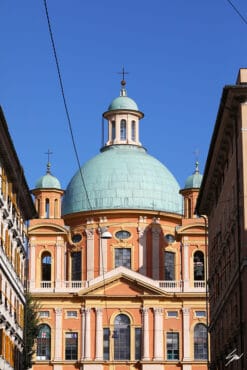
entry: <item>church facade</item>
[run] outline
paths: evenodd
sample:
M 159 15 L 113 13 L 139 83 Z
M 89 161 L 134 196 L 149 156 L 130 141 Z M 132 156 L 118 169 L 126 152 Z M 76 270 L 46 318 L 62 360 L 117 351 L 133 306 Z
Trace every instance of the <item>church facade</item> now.
M 39 329 L 33 361 L 33 370 L 125 370 L 129 369 L 158 370 L 206 370 L 208 365 L 207 302 L 206 280 L 207 270 L 207 253 L 206 248 L 207 232 L 205 220 L 193 214 L 202 178 L 197 163 L 194 173 L 186 180 L 184 188 L 180 189 L 172 173 L 161 163 L 149 154 L 140 142 L 139 131 L 143 115 L 134 100 L 128 97 L 124 79 L 121 83 L 120 96 L 113 100 L 103 115 L 108 125 L 108 140 L 98 155 L 90 160 L 73 176 L 65 192 L 61 188 L 59 180 L 51 174 L 49 162 L 46 174 L 38 180 L 33 191 L 38 218 L 31 220 L 29 228 L 29 291 L 39 303 Z

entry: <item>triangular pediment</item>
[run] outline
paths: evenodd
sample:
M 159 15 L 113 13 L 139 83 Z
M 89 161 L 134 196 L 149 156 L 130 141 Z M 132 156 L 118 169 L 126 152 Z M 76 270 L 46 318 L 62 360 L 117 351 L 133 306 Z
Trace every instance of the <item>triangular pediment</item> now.
M 110 297 L 135 297 L 138 295 L 142 296 L 149 295 L 159 295 L 163 296 L 165 295 L 169 296 L 172 295 L 159 288 L 157 281 L 142 275 L 138 273 L 121 266 L 106 273 L 92 280 L 88 284 L 88 288 L 81 290 L 77 295 L 93 295 L 97 296 L 100 295 L 104 295 Z

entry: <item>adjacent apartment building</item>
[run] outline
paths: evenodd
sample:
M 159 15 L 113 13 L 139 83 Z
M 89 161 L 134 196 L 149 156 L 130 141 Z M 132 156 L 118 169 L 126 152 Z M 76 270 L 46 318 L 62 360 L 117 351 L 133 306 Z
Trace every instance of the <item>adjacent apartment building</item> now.
M 29 230 L 30 249 L 29 270 L 29 288 L 34 298 L 40 302 L 39 314 L 40 322 L 32 370 L 135 370 L 206 370 L 208 366 L 207 308 L 206 299 L 206 249 L 207 231 L 204 218 L 198 218 L 193 214 L 202 178 L 197 163 L 192 175 L 187 178 L 182 189 L 173 175 L 160 161 L 148 154 L 140 141 L 139 131 L 143 115 L 135 101 L 127 96 L 125 81 L 122 81 L 120 95 L 112 101 L 103 116 L 108 129 L 107 140 L 100 153 L 88 161 L 74 175 L 64 192 L 59 181 L 51 172 L 51 164 L 47 163 L 47 171 L 36 183 L 33 192 L 38 218 L 31 220 Z
M 247 296 L 246 292 L 247 278 L 247 69 L 240 69 L 236 84 L 224 86 L 209 151 L 197 205 L 197 212 L 208 216 L 209 239 L 208 241 L 209 273 L 210 333 L 211 339 L 211 369 L 225 369 L 225 365 L 230 369 L 247 369 Z
M 25 303 L 24 290 L 26 263 L 26 241 L 27 233 L 25 221 L 35 216 L 36 212 L 33 203 L 25 178 L 12 141 L 7 126 L 2 109 L 0 107 L 0 369 L 9 370 L 22 368 L 22 354 L 24 343 L 23 333 L 24 319 L 24 307 Z

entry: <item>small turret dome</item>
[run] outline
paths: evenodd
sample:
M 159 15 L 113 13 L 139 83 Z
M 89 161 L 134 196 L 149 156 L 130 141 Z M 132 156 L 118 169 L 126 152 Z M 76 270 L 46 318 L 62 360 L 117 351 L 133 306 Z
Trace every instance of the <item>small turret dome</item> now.
M 120 109 L 135 110 L 139 110 L 137 105 L 134 100 L 130 98 L 127 96 L 119 96 L 112 101 L 108 108 L 108 111 L 116 110 Z
M 183 188 L 187 189 L 196 188 L 200 188 L 202 181 L 203 176 L 199 171 L 199 162 L 197 161 L 195 165 L 196 165 L 196 168 L 193 174 L 188 177 L 185 183 L 185 187 Z
M 114 99 L 110 104 L 108 108 L 108 111 L 119 110 L 123 109 L 124 110 L 133 110 L 137 111 L 139 110 L 137 105 L 133 99 L 132 99 L 127 96 L 127 92 L 125 87 L 126 83 L 124 79 L 123 81 L 122 79 L 121 84 L 120 96 Z
M 50 170 L 50 163 L 48 163 L 47 166 L 47 170 L 46 174 L 38 179 L 35 185 L 35 188 L 38 189 L 50 189 L 52 188 L 57 189 L 61 189 L 61 185 L 59 181 L 55 176 L 51 175 Z

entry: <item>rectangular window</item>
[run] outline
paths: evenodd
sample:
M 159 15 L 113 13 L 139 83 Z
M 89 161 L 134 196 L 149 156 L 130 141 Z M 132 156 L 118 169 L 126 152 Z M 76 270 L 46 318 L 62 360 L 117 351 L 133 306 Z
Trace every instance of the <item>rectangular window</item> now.
M 65 359 L 68 360 L 75 360 L 77 359 L 78 345 L 78 334 L 74 332 L 70 332 L 65 334 Z
M 168 332 L 166 336 L 166 340 L 167 356 L 167 360 L 178 360 L 179 358 L 179 333 L 177 332 Z
M 175 253 L 171 252 L 164 251 L 165 265 L 165 280 L 175 280 Z
M 170 317 L 178 317 L 178 312 L 176 311 L 167 311 L 167 316 Z
M 74 318 L 78 317 L 77 316 L 77 311 L 67 311 L 67 317 Z
M 39 314 L 40 318 L 45 318 L 49 317 L 49 311 L 40 311 Z
M 141 360 L 141 348 L 142 340 L 141 342 L 142 336 L 142 329 L 140 328 L 135 328 L 135 360 Z
M 71 269 L 72 271 L 71 276 L 71 280 L 74 281 L 81 281 L 81 252 L 72 252 L 71 255 Z
M 110 336 L 110 332 L 109 328 L 104 328 L 103 331 L 103 359 L 105 360 L 109 360 L 109 356 L 110 342 L 109 344 Z
M 130 269 L 131 267 L 131 249 L 129 248 L 116 248 L 115 251 L 115 267 L 122 266 L 126 267 Z
M 195 311 L 195 316 L 198 317 L 206 317 L 206 312 L 204 311 Z

